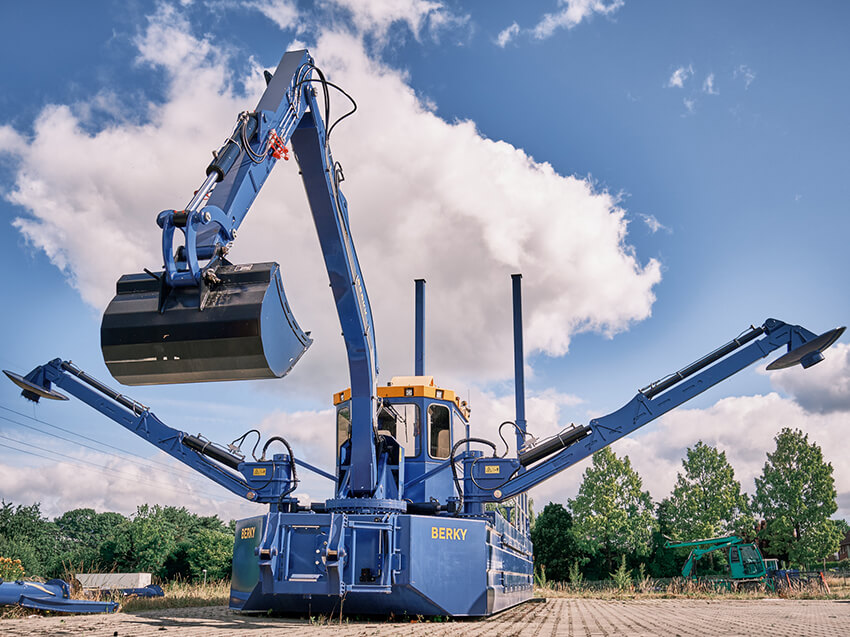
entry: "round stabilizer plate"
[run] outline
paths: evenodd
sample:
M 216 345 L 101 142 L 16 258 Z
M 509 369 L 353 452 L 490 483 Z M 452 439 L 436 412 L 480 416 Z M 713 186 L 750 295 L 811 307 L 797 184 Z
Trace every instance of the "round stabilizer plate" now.
M 44 398 L 55 400 L 68 400 L 68 397 L 57 391 L 50 389 L 46 389 L 27 380 L 19 374 L 6 370 L 2 371 L 9 379 L 23 390 Z
M 778 358 L 767 366 L 767 370 L 775 370 L 787 368 L 800 363 L 804 357 L 816 351 L 821 352 L 833 344 L 845 331 L 845 327 L 841 327 L 828 331 Z

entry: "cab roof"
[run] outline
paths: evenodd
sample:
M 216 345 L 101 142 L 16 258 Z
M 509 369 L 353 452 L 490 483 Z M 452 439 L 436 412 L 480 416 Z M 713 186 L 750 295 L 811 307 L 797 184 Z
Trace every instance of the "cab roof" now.
M 461 399 L 454 391 L 436 386 L 432 376 L 397 376 L 392 378 L 386 386 L 377 386 L 377 394 L 379 398 L 424 397 L 453 403 L 464 418 L 468 421 L 470 414 L 470 408 L 466 401 Z M 349 400 L 351 396 L 350 387 L 342 391 L 333 394 L 333 402 L 335 406 Z

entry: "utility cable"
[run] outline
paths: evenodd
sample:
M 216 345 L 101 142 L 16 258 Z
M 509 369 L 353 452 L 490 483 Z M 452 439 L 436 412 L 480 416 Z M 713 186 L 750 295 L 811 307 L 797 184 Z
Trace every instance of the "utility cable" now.
M 0 404 L 0 409 L 4 410 L 28 419 L 94 443 L 114 450 L 126 455 L 133 456 L 154 464 L 158 465 L 171 471 L 176 471 L 194 479 L 200 479 L 198 475 L 190 470 L 185 468 L 143 456 L 143 455 L 130 451 L 121 448 L 84 435 L 70 429 L 65 428 L 4 406 Z M 23 426 L 28 426 L 14 420 L 10 420 Z M 46 435 L 54 435 L 47 432 L 40 432 Z M 83 444 L 76 441 L 69 441 L 75 444 Z M 107 453 L 96 449 L 94 449 L 102 453 Z M 31 427 L 30 428 L 40 431 L 41 430 Z M 8 419 L 0 415 L 0 418 Z
M 15 442 L 21 445 L 25 445 L 45 452 L 54 454 L 71 460 L 76 463 L 83 463 L 94 467 L 101 471 L 109 471 L 125 478 L 129 477 L 128 474 L 122 473 L 116 469 L 105 467 L 96 463 L 72 456 L 36 445 L 26 441 L 6 436 L 0 434 L 0 438 Z M 142 480 L 152 486 L 168 488 L 177 491 L 173 486 L 148 479 Z M 211 497 L 220 497 L 204 491 L 197 491 Z
M 97 471 L 101 473 L 110 472 L 126 479 L 132 477 L 115 469 L 99 465 L 96 463 L 77 458 L 23 441 L 0 434 L 0 438 L 36 449 L 65 458 L 78 465 L 83 464 L 92 466 Z M 165 484 L 142 479 L 132 475 L 134 480 L 159 488 L 164 488 L 180 494 L 186 495 L 186 490 L 179 490 L 172 485 Z M 0 445 L 13 450 L 38 456 L 48 460 L 53 461 L 54 459 L 42 456 L 31 451 L 14 448 L 0 443 Z M 219 495 L 199 490 L 198 493 L 217 500 L 224 499 Z
M 0 419 L 4 420 L 37 432 L 47 436 L 63 440 L 72 444 L 89 449 L 98 453 L 119 457 L 117 454 L 111 453 L 66 437 L 48 432 L 4 416 L 0 415 Z M 126 459 L 125 462 L 129 462 L 137 465 L 143 469 L 150 471 L 156 471 L 156 469 L 144 463 L 130 459 Z M 202 481 L 197 474 L 185 470 L 180 472 L 185 474 L 189 478 L 205 485 L 206 487 L 206 481 Z M 171 470 L 180 469 L 168 467 Z
M 81 462 L 87 462 L 75 460 L 71 457 L 67 456 L 69 464 L 75 465 L 95 471 L 110 478 L 114 477 L 107 471 L 116 471 L 114 470 L 96 465 L 92 468 L 85 467 Z M 25 449 L 21 449 L 0 443 L 0 447 L 39 458 L 52 462 L 56 462 L 56 459 Z M 146 484 L 160 488 L 164 488 L 178 494 L 186 495 L 187 491 L 181 491 L 173 486 L 169 486 L 147 482 Z M 214 500 L 222 502 L 231 500 L 219 495 L 199 491 L 198 493 Z M 53 451 L 45 450 L 49 453 L 64 455 Z M 29 445 L 29 443 L 14 441 L 23 444 Z

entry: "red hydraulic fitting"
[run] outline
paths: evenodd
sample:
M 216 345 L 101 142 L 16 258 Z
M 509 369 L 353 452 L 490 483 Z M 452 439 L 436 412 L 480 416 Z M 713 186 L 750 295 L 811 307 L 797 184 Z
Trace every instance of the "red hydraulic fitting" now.
M 269 139 L 271 147 L 271 153 L 274 158 L 280 160 L 282 155 L 284 160 L 289 161 L 288 150 L 275 130 L 269 132 Z

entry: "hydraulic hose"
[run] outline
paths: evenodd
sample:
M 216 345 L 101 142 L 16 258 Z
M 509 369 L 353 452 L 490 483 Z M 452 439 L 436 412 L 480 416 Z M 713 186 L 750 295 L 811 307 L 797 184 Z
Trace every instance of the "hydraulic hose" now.
M 451 469 L 455 486 L 458 493 L 458 501 L 457 508 L 454 513 L 455 518 L 459 515 L 463 507 L 463 494 L 457 474 L 455 463 L 455 453 L 458 447 L 463 444 L 469 442 L 475 442 L 488 445 L 493 449 L 494 458 L 496 455 L 496 445 L 491 441 L 481 438 L 469 437 L 458 440 L 451 449 L 449 457 Z
M 268 449 L 272 442 L 277 441 L 282 443 L 286 448 L 290 457 L 291 477 L 291 485 L 289 489 L 284 492 L 282 492 L 279 498 L 279 502 L 295 490 L 298 482 L 296 471 L 296 465 L 294 455 L 290 445 L 282 436 L 271 436 L 266 442 L 262 449 L 260 461 L 264 461 Z

